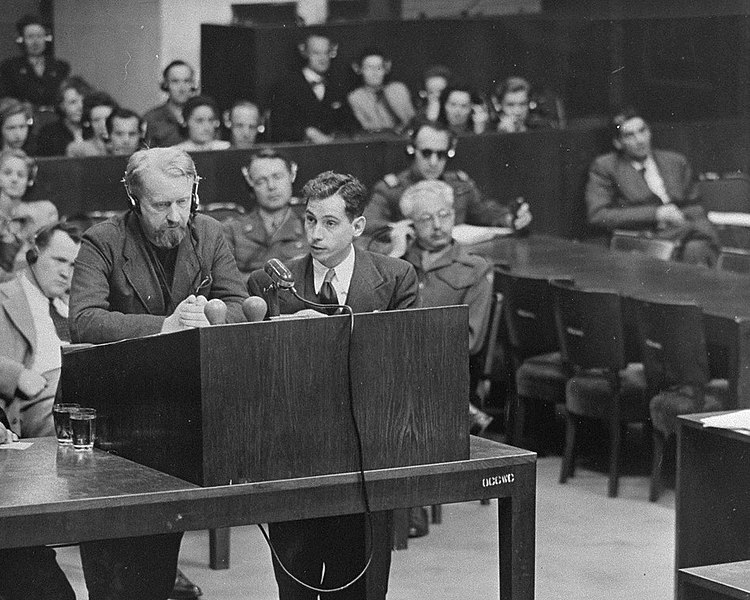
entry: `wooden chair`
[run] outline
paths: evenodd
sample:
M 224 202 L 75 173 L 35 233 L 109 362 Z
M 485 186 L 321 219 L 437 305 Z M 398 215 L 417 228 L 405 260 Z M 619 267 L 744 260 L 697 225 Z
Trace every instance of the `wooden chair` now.
M 690 303 L 660 302 L 637 300 L 635 306 L 637 327 L 649 395 L 654 447 L 650 498 L 652 502 L 658 500 L 662 486 L 662 466 L 666 441 L 675 433 L 677 415 L 721 410 L 728 405 L 728 382 L 724 380 L 710 380 L 702 310 L 698 305 Z
M 717 269 L 746 275 L 750 273 L 750 251 L 736 248 L 723 248 L 720 253 L 717 263 Z
M 508 404 L 506 427 L 509 444 L 518 445 L 522 440 L 527 404 L 534 403 L 552 406 L 565 403 L 565 386 L 569 373 L 563 364 L 556 335 L 553 303 L 549 284 L 546 279 L 523 277 L 498 267 L 495 271 L 495 289 L 503 295 L 503 312 L 507 329 L 508 351 L 513 364 L 515 388 Z
M 671 260 L 674 256 L 678 246 L 674 241 L 647 237 L 631 232 L 616 230 L 613 234 L 610 243 L 610 249 L 614 251 L 631 252 L 638 252 L 662 260 Z
M 649 416 L 645 377 L 642 365 L 629 365 L 626 360 L 621 299 L 617 292 L 588 290 L 552 283 L 552 291 L 555 303 L 556 324 L 563 360 L 569 363 L 575 374 L 568 380 L 566 388 L 566 438 L 564 458 L 560 474 L 560 483 L 564 484 L 574 473 L 576 428 L 581 417 L 608 422 L 610 435 L 610 451 L 608 496 L 617 497 L 618 489 L 621 440 L 623 427 L 630 422 L 648 423 Z

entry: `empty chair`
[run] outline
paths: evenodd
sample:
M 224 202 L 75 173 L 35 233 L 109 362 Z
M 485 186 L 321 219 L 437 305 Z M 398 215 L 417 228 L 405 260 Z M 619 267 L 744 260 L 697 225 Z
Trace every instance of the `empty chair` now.
M 637 252 L 645 254 L 649 256 L 663 260 L 672 260 L 678 247 L 677 243 L 673 241 L 646 237 L 629 232 L 617 230 L 613 234 L 610 243 L 610 249 L 614 251 L 633 252 Z
M 629 423 L 649 423 L 649 414 L 643 365 L 626 363 L 621 297 L 616 292 L 588 290 L 552 284 L 560 346 L 563 360 L 569 363 L 574 373 L 566 385 L 566 438 L 564 459 L 561 468 L 560 483 L 565 483 L 574 472 L 576 430 L 579 419 L 583 417 L 603 421 L 608 424 L 610 435 L 610 451 L 608 496 L 615 497 L 618 492 L 620 453 L 623 427 Z
M 237 203 L 231 202 L 212 202 L 199 207 L 201 212 L 214 218 L 217 220 L 222 222 L 231 218 L 245 214 L 245 208 Z
M 565 384 L 569 374 L 562 362 L 556 334 L 553 304 L 549 283 L 546 279 L 524 277 L 510 273 L 503 269 L 495 269 L 495 286 L 503 295 L 503 312 L 507 329 L 508 351 L 513 364 L 515 388 L 508 404 L 506 429 L 509 443 L 517 445 L 522 441 L 527 405 L 533 403 L 546 406 L 550 410 L 565 403 Z M 551 432 L 537 431 L 537 441 L 542 442 L 545 434 Z
M 717 269 L 742 274 L 750 274 L 750 251 L 732 248 L 723 248 L 720 253 L 717 263 Z
M 660 495 L 662 484 L 662 466 L 666 441 L 675 433 L 677 415 L 721 410 L 728 405 L 728 384 L 726 380 L 709 380 L 709 372 L 702 311 L 696 304 L 643 301 L 635 301 L 636 319 L 649 396 L 654 446 L 650 500 L 655 502 Z
M 702 205 L 707 212 L 716 213 L 750 213 L 750 178 L 741 173 L 734 173 L 717 178 L 707 179 L 697 182 Z M 750 227 L 737 224 L 728 224 L 719 222 L 714 224 L 717 230 L 721 248 L 735 248 L 750 249 Z M 713 214 L 709 214 L 710 220 L 716 220 Z

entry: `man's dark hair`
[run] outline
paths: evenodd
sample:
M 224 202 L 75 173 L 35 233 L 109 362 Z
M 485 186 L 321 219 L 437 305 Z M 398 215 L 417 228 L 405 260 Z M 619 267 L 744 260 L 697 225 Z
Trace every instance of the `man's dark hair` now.
M 435 77 L 442 77 L 449 83 L 453 80 L 453 75 L 451 69 L 444 65 L 437 64 L 429 67 L 423 72 L 422 80 L 423 84 L 427 79 Z
M 163 70 L 162 75 L 163 82 L 166 82 L 170 70 L 174 67 L 180 66 L 184 66 L 189 68 L 191 72 L 191 76 L 195 77 L 194 76 L 194 70 L 192 66 L 183 60 L 177 59 L 169 63 Z
M 30 25 L 38 25 L 43 27 L 47 33 L 50 29 L 48 23 L 36 15 L 27 14 L 20 18 L 16 23 L 16 28 L 18 35 L 22 37 L 24 33 L 25 28 Z
M 448 133 L 450 146 L 454 144 L 456 140 L 455 134 L 447 125 L 447 124 L 441 121 L 431 121 L 425 118 L 423 119 L 416 119 L 410 132 L 411 143 L 415 145 L 417 136 L 422 129 L 427 128 L 433 129 L 434 131 Z
M 253 151 L 252 151 L 244 167 L 249 171 L 256 160 L 265 159 L 279 159 L 283 161 L 290 173 L 293 171 L 295 164 L 289 156 L 273 148 L 265 148 Z
M 336 173 L 332 171 L 325 171 L 306 183 L 302 191 L 302 195 L 306 203 L 312 200 L 323 200 L 336 195 L 340 196 L 344 201 L 346 214 L 350 221 L 362 215 L 368 200 L 367 189 L 354 175 Z
M 211 108 L 214 114 L 215 119 L 220 119 L 220 112 L 217 104 L 212 97 L 201 95 L 199 96 L 193 96 L 186 101 L 182 108 L 182 115 L 185 122 L 187 122 L 194 111 L 198 108 L 203 106 L 207 106 Z
M 77 225 L 63 221 L 59 221 L 40 229 L 36 234 L 34 240 L 34 244 L 39 254 L 40 254 L 50 245 L 52 237 L 57 230 L 66 234 L 76 243 L 80 243 L 82 235 L 80 229 Z
M 356 63 L 361 67 L 364 60 L 368 57 L 373 56 L 377 56 L 381 58 L 385 61 L 389 60 L 384 52 L 380 49 L 376 47 L 372 46 L 363 49 L 357 56 Z
M 118 118 L 121 119 L 129 119 L 133 118 L 137 119 L 139 132 L 141 130 L 143 121 L 140 115 L 134 111 L 126 108 L 116 107 L 106 120 L 106 128 L 109 136 L 111 136 L 113 128 L 114 119 Z
M 510 76 L 499 82 L 497 84 L 494 89 L 493 94 L 495 98 L 498 102 L 502 102 L 504 98 L 507 94 L 523 91 L 530 95 L 531 90 L 531 84 L 525 79 L 518 76 Z
M 632 106 L 627 106 L 615 113 L 610 121 L 609 127 L 610 129 L 610 135 L 611 139 L 619 139 L 621 134 L 620 129 L 623 124 L 627 121 L 634 118 L 640 118 L 647 122 L 640 113 Z

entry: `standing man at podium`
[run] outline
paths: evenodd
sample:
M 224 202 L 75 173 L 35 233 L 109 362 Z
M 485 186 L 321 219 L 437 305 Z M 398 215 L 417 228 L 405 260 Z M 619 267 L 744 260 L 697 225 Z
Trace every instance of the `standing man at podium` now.
M 414 268 L 407 262 L 355 248 L 352 243 L 365 229 L 364 207 L 367 201 L 367 190 L 355 177 L 327 171 L 307 182 L 301 193 L 306 203 L 305 230 L 310 250 L 309 255 L 288 261 L 288 265 L 301 297 L 327 304 L 348 304 L 355 313 L 411 308 L 417 305 L 418 282 Z M 367 517 L 359 514 L 269 524 L 271 541 L 283 564 L 273 560 L 280 600 L 315 600 L 319 593 L 293 580 L 285 570 L 311 586 L 328 589 L 344 587 L 362 571 L 372 546 L 372 562 L 364 576 L 343 590 L 322 594 L 327 600 L 381 600 L 386 598 L 392 540 L 392 515 L 390 511 L 372 513 L 373 536 L 369 537 Z M 283 293 L 279 296 L 280 312 L 290 314 L 304 311 L 304 305 L 291 295 Z M 256 271 L 250 277 L 249 290 L 256 295 L 263 296 L 263 271 Z M 311 368 L 323 369 L 325 365 L 311 365 Z
M 216 298 L 226 304 L 226 322 L 243 322 L 242 302 L 247 295 L 235 262 L 223 237 L 220 222 L 195 212 L 198 205 L 198 177 L 194 163 L 186 152 L 173 148 L 155 148 L 136 152 L 130 157 L 123 181 L 131 204 L 128 212 L 92 227 L 85 233 L 73 276 L 69 319 L 73 342 L 101 343 L 210 325 L 203 308 Z M 81 558 L 90 600 L 167 600 L 173 590 L 182 533 L 81 543 Z M 193 598 L 201 591 L 193 585 Z

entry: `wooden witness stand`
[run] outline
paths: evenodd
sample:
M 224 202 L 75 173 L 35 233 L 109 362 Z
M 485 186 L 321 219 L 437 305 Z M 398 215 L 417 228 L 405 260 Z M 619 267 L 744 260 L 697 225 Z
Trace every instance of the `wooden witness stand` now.
M 348 317 L 265 322 L 213 327 L 101 345 L 65 354 L 62 379 L 63 398 L 98 409 L 98 447 L 182 481 L 191 492 L 179 499 L 187 503 L 197 493 L 209 513 L 199 516 L 192 507 L 187 522 L 168 520 L 167 529 L 182 530 L 360 512 L 364 510 L 359 482 L 359 461 L 350 408 L 347 361 L 350 322 Z M 467 307 L 356 314 L 350 357 L 354 412 L 361 433 L 367 484 L 374 510 L 502 496 L 499 506 L 501 538 L 500 567 L 502 598 L 533 598 L 535 454 L 488 442 L 472 442 L 471 453 L 467 428 L 468 357 L 466 345 L 455 341 L 466 339 Z M 279 502 L 257 506 L 261 494 Z M 196 485 L 216 490 L 218 495 L 204 495 Z M 217 510 L 217 505 L 228 502 L 232 505 L 226 514 Z

